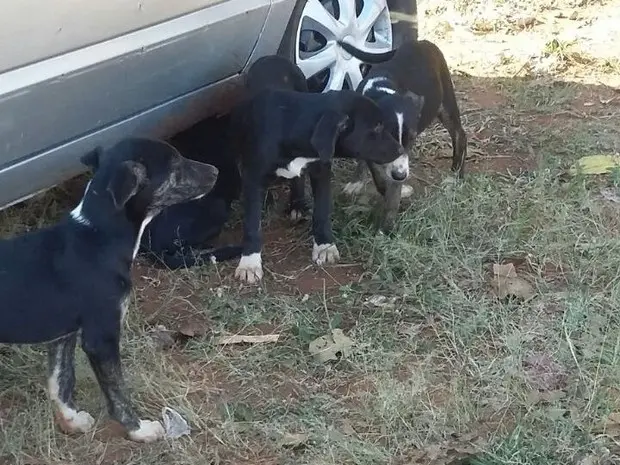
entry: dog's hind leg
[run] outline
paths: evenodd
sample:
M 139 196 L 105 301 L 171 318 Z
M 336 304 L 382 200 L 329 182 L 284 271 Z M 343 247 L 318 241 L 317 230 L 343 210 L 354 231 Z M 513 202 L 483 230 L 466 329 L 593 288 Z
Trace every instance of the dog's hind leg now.
M 78 411 L 74 404 L 74 393 L 75 379 L 74 362 L 77 334 L 74 333 L 48 344 L 48 388 L 50 397 L 55 405 L 55 415 L 60 428 L 64 433 L 85 433 L 91 430 L 95 423 L 94 418 L 85 411 Z
M 365 182 L 364 181 L 366 169 L 366 164 L 363 160 L 358 160 L 356 168 L 351 181 L 347 182 L 343 188 L 343 193 L 350 195 L 355 195 L 359 194 L 362 190 L 364 186 Z
M 454 87 L 445 58 L 441 57 L 442 61 L 441 66 L 441 82 L 443 89 L 443 97 L 441 106 L 438 114 L 438 118 L 442 124 L 448 131 L 452 140 L 453 152 L 453 160 L 451 170 L 457 173 L 459 178 L 463 178 L 465 167 L 464 167 L 467 154 L 467 138 L 462 125 L 459 108 L 456 98 Z
M 120 326 L 113 331 L 106 331 L 102 328 L 94 330 L 83 328 L 82 347 L 88 358 L 106 400 L 110 416 L 121 424 L 126 430 L 130 440 L 138 442 L 153 442 L 163 438 L 165 434 L 164 428 L 159 421 L 140 420 L 129 398 L 122 374 L 119 343 L 120 331 Z
M 339 259 L 339 252 L 335 244 L 331 223 L 332 198 L 331 197 L 331 166 L 320 162 L 316 162 L 310 166 L 310 177 L 314 200 L 314 205 L 312 223 L 312 229 L 314 240 L 312 256 L 313 261 L 319 265 L 327 263 L 336 263 Z
M 289 184 L 290 190 L 288 213 L 292 221 L 300 221 L 308 212 L 309 208 L 305 193 L 305 177 L 302 173 L 302 175 L 291 179 Z
M 467 154 L 467 138 L 461 123 L 460 117 L 457 109 L 456 113 L 449 111 L 442 105 L 438 117 L 443 126 L 448 130 L 452 141 L 453 153 L 451 170 L 457 173 L 459 178 L 463 178 L 464 176 L 465 161 Z

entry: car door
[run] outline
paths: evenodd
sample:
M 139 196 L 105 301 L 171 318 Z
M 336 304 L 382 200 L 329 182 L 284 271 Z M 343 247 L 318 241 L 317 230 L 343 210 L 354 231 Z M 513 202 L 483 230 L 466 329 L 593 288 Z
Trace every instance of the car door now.
M 3 171 L 27 162 L 57 147 L 65 146 L 131 118 L 136 119 L 149 110 L 240 72 L 251 54 L 260 35 L 270 8 L 270 0 L 20 0 L 4 4 L 0 20 L 0 179 Z M 60 165 L 47 161 L 39 167 L 58 172 L 49 180 L 40 183 L 42 188 L 68 174 L 59 170 L 75 169 L 75 162 L 61 160 Z M 10 188 L 27 192 L 16 184 Z M 20 175 L 17 182 L 23 186 L 24 180 Z

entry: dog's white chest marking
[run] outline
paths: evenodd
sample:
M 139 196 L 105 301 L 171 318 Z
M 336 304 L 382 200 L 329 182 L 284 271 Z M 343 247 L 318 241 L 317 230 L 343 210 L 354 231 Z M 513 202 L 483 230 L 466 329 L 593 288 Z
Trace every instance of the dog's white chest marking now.
M 83 197 L 80 202 L 70 213 L 71 218 L 80 224 L 87 226 L 90 226 L 90 221 L 84 216 L 83 212 L 84 200 L 88 193 L 91 182 L 89 181 L 86 186 Z
M 276 175 L 283 178 L 290 179 L 300 176 L 304 168 L 309 164 L 319 160 L 316 158 L 298 157 L 291 160 L 285 168 L 280 168 L 276 169 Z
M 150 214 L 145 217 L 140 227 L 134 248 L 133 255 L 133 260 L 136 257 L 140 246 L 141 238 L 147 225 L 149 224 L 156 215 L 154 214 Z
M 404 124 L 404 117 L 403 113 L 395 112 L 398 124 L 398 134 L 399 138 L 398 140 L 401 145 L 402 145 L 403 128 Z

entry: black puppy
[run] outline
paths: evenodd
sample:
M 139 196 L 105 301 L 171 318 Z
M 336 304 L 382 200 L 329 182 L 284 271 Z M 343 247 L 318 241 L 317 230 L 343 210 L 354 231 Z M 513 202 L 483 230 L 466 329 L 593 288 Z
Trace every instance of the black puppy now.
M 156 261 L 171 269 L 193 266 L 200 263 L 219 262 L 239 257 L 242 251 L 241 245 L 232 245 L 214 248 L 208 242 L 218 237 L 231 214 L 233 202 L 239 198 L 241 187 L 241 179 L 236 157 L 231 148 L 228 134 L 230 123 L 228 115 L 205 119 L 172 138 L 170 142 L 184 157 L 215 166 L 219 172 L 215 185 L 211 191 L 204 197 L 167 208 L 148 225 L 142 238 L 141 249 L 154 257 Z
M 243 254 L 234 275 L 240 279 L 252 283 L 261 279 L 263 274 L 261 255 L 262 241 L 261 232 L 262 202 L 266 178 L 273 173 L 280 177 L 292 179 L 300 176 L 308 166 L 314 200 L 312 227 L 314 242 L 312 257 L 317 264 L 332 263 L 338 260 L 340 254 L 335 244 L 330 222 L 331 204 L 330 180 L 333 155 L 387 164 L 402 155 L 402 147 L 390 134 L 384 125 L 380 108 L 371 100 L 353 91 L 326 92 L 320 94 L 270 89 L 266 89 L 258 93 L 235 110 L 236 132 L 239 138 L 242 168 L 242 185 L 244 212 L 244 231 Z
M 0 241 L 0 293 L 4 302 L 0 318 L 0 343 L 21 344 L 48 343 L 49 378 L 48 386 L 60 426 L 66 432 L 87 432 L 94 426 L 94 418 L 86 412 L 78 410 L 74 403 L 74 353 L 77 336 L 81 332 L 81 343 L 105 397 L 110 415 L 126 428 L 130 440 L 148 442 L 163 438 L 164 430 L 159 422 L 140 419 L 130 400 L 123 381 L 119 346 L 122 320 L 127 307 L 131 289 L 130 269 L 138 249 L 141 236 L 148 222 L 166 207 L 206 194 L 216 182 L 217 169 L 212 166 L 182 158 L 174 148 L 163 142 L 148 139 L 132 138 L 121 141 L 107 150 L 97 149 L 81 158 L 84 163 L 95 171 L 78 206 L 57 225 L 8 240 Z
M 308 92 L 307 80 L 298 66 L 286 58 L 278 55 L 263 56 L 253 63 L 245 75 L 245 82 L 248 98 L 252 98 L 261 91 L 267 89 L 276 89 L 291 90 L 301 92 Z M 300 175 L 289 180 L 290 194 L 288 212 L 292 220 L 300 220 L 308 211 L 308 204 L 305 194 L 305 175 Z M 237 137 L 233 133 L 232 137 Z
M 373 65 L 369 73 L 359 86 L 358 91 L 374 100 L 383 110 L 386 118 L 391 121 L 392 131 L 396 131 L 398 139 L 407 149 L 412 147 L 418 134 L 423 131 L 437 118 L 449 132 L 452 140 L 453 150 L 452 170 L 458 173 L 461 179 L 464 174 L 464 166 L 467 150 L 467 139 L 461 123 L 460 114 L 451 77 L 444 55 L 438 47 L 429 41 L 406 41 L 398 49 L 382 54 L 369 54 L 359 50 L 347 43 L 341 42 L 342 47 L 352 55 Z M 389 166 L 387 170 L 395 181 L 402 181 L 408 176 L 409 166 L 408 156 L 404 156 Z M 364 165 L 359 163 L 352 182 L 345 185 L 345 191 L 351 193 L 358 191 L 363 185 L 362 177 L 364 172 Z M 378 189 L 383 195 L 385 188 L 385 176 L 378 168 L 369 165 Z

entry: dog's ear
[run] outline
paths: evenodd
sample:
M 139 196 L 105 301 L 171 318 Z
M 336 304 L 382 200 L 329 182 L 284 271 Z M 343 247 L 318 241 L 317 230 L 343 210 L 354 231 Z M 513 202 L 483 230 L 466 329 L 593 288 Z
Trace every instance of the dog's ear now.
M 123 208 L 129 199 L 135 195 L 146 180 L 146 168 L 140 163 L 132 161 L 125 161 L 120 166 L 112 178 L 106 189 L 110 193 L 116 209 L 119 210 Z
M 342 113 L 331 110 L 322 115 L 315 127 L 311 139 L 311 144 L 319 156 L 319 159 L 323 162 L 330 162 L 334 154 L 336 142 L 340 133 L 346 129 L 349 122 L 349 116 Z
M 84 165 L 89 168 L 94 172 L 98 171 L 101 155 L 103 151 L 101 147 L 98 147 L 85 154 L 80 158 L 80 162 Z

